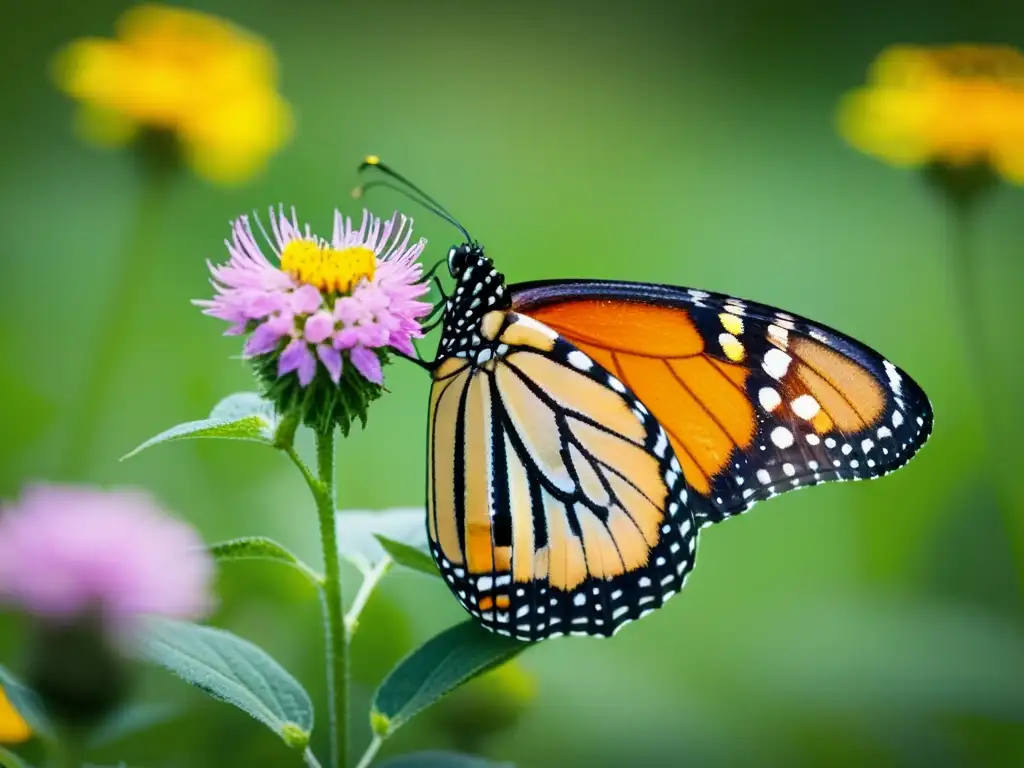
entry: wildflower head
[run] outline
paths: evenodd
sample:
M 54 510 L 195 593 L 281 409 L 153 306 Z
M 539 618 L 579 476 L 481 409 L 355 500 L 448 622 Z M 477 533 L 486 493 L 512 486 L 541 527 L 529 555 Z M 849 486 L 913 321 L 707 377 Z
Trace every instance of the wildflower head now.
M 116 39 L 85 38 L 71 42 L 55 58 L 55 76 L 59 87 L 80 103 L 79 125 L 88 140 L 110 145 L 124 144 L 144 131 L 172 135 L 184 158 L 201 175 L 215 181 L 232 182 L 249 177 L 286 140 L 291 129 L 290 109 L 277 92 L 276 60 L 265 41 L 216 17 L 195 11 L 154 4 L 133 6 L 118 20 Z
M 1024 53 L 1007 46 L 958 45 L 943 47 L 896 46 L 884 51 L 872 66 L 868 85 L 847 95 L 839 108 L 839 131 L 853 147 L 895 165 L 913 166 L 939 165 L 956 170 L 982 166 L 1012 182 L 1024 185 Z
M 122 656 L 134 639 L 142 615 L 199 618 L 210 610 L 213 564 L 193 529 L 165 514 L 146 494 L 129 491 L 104 491 L 81 487 L 36 486 L 28 488 L 17 502 L 0 508 L 0 606 L 12 607 L 31 618 L 33 635 L 29 650 L 27 682 L 42 698 L 51 714 L 70 724 L 96 723 L 122 701 L 129 686 L 130 669 Z
M 293 209 L 289 217 L 282 209 L 270 212 L 270 234 L 256 220 L 263 242 L 274 254 L 267 258 L 247 216 L 234 221 L 227 263 L 210 267 L 216 294 L 212 300 L 196 301 L 205 313 L 231 323 L 226 334 L 248 334 L 243 353 L 249 359 L 281 413 L 298 410 L 306 424 L 316 428 L 336 423 L 346 432 L 354 416 L 365 422 L 367 404 L 382 393 L 383 370 L 392 349 L 410 357 L 416 354 L 412 341 L 422 335 L 419 321 L 432 307 L 418 299 L 428 291 L 418 260 L 426 240 L 412 241 L 412 221 L 396 214 L 386 223 L 364 211 L 359 228 L 336 211 L 331 240 L 318 238 L 308 225 L 301 226 Z
M 147 614 L 181 618 L 200 618 L 210 609 L 213 566 L 193 528 L 167 515 L 144 493 L 126 490 L 106 491 L 84 487 L 39 485 L 26 488 L 18 502 L 0 507 L 0 605 L 11 605 L 46 622 L 67 623 L 86 613 L 98 613 L 111 633 L 131 632 L 136 617 Z

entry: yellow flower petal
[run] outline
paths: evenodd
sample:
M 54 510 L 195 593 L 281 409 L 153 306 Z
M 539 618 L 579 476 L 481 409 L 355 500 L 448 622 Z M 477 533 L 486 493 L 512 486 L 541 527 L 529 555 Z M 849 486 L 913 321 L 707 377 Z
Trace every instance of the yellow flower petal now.
M 130 9 L 117 21 L 117 40 L 82 39 L 69 44 L 54 60 L 54 75 L 59 87 L 86 106 L 79 119 L 83 134 L 92 141 L 107 144 L 122 142 L 144 127 L 177 133 L 198 171 L 211 178 L 238 180 L 258 170 L 291 133 L 291 112 L 276 90 L 278 65 L 270 47 L 260 38 L 214 16 L 194 11 L 147 3 Z
M 29 726 L 14 708 L 6 696 L 2 688 L 0 688 L 0 743 L 14 744 L 26 741 L 31 737 L 32 733 Z
M 183 125 L 182 136 L 190 165 L 201 175 L 215 182 L 234 183 L 244 180 L 261 169 L 271 154 L 288 139 L 293 129 L 291 114 L 287 104 L 272 91 L 257 91 L 237 99 L 211 107 L 209 111 Z
M 1021 176 L 1020 148 L 1024 142 L 1024 54 L 1008 46 L 955 45 L 943 47 L 895 46 L 883 52 L 869 69 L 869 85 L 845 96 L 838 107 L 837 124 L 841 136 L 856 149 L 896 165 L 915 165 L 937 162 L 959 167 L 985 162 L 1005 177 L 1019 183 Z
M 838 114 L 838 129 L 844 139 L 858 150 L 881 158 L 897 165 L 918 165 L 928 161 L 932 148 L 925 128 L 934 113 L 934 105 L 928 99 L 909 98 L 898 92 L 885 89 L 865 89 L 848 94 L 841 103 Z

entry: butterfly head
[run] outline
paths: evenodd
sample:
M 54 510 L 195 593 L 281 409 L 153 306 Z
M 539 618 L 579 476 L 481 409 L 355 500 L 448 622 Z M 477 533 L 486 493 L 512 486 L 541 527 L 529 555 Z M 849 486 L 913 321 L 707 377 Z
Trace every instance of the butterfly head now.
M 448 266 L 450 274 L 455 280 L 459 280 L 464 272 L 468 269 L 485 266 L 489 269 L 492 261 L 485 256 L 483 247 L 474 242 L 467 242 L 460 245 L 454 246 L 448 251 Z
M 496 270 L 480 245 L 474 242 L 467 242 L 449 249 L 448 264 L 450 273 L 455 282 L 454 290 L 445 300 L 444 318 L 441 349 L 444 354 L 468 357 L 474 357 L 488 343 L 481 332 L 481 325 L 485 315 L 496 310 L 507 310 L 511 308 L 511 298 L 506 288 L 504 275 Z

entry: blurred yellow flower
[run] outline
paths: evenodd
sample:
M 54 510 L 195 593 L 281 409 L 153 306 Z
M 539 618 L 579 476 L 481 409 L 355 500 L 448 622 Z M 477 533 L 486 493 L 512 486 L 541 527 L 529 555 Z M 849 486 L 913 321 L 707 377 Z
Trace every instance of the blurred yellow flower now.
M 74 41 L 56 55 L 54 71 L 59 87 L 81 103 L 78 124 L 87 140 L 106 145 L 121 145 L 133 139 L 143 128 L 164 131 L 175 136 L 187 162 L 201 175 L 216 182 L 238 182 L 258 171 L 291 134 L 292 120 L 288 105 L 277 91 L 277 62 L 267 42 L 220 19 L 194 11 L 147 3 L 130 9 L 118 19 L 116 40 L 85 38 Z
M 30 738 L 31 731 L 28 725 L 15 709 L 7 698 L 2 688 L 0 688 L 0 744 L 6 743 L 11 744 L 24 742 Z
M 1009 46 L 957 45 L 942 47 L 895 46 L 884 51 L 872 65 L 867 86 L 847 94 L 838 110 L 839 132 L 854 148 L 896 165 L 917 166 L 936 162 L 957 168 L 984 164 L 1009 181 L 1024 185 L 1024 53 Z

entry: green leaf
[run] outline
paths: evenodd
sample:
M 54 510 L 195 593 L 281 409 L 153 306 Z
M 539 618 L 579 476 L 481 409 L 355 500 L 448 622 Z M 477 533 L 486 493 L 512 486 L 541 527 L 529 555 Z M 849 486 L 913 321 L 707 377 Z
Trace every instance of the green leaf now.
M 273 405 L 255 393 L 245 392 L 229 396 L 216 405 L 208 418 L 176 425 L 144 442 L 124 456 L 122 460 L 128 459 L 157 444 L 187 439 L 204 438 L 217 438 L 253 441 L 273 446 L 277 420 Z
M 389 735 L 414 716 L 459 686 L 515 656 L 527 648 L 530 644 L 492 633 L 471 620 L 450 628 L 436 636 L 406 657 L 385 679 L 374 696 L 371 718 L 374 731 L 382 735 Z
M 380 534 L 375 534 L 376 539 L 391 558 L 397 563 L 405 567 L 431 576 L 440 577 L 440 573 L 431 555 L 423 550 L 402 542 L 396 541 Z
M 426 527 L 426 512 L 421 508 L 399 508 L 377 512 L 359 511 L 343 511 L 338 513 L 337 519 L 340 555 L 365 574 L 390 555 L 381 544 L 377 537 L 383 536 L 390 540 L 420 550 L 430 558 Z
M 19 756 L 0 746 L 0 768 L 31 768 L 29 764 L 20 758 Z
M 398 756 L 380 764 L 379 768 L 514 768 L 514 764 L 509 762 L 495 762 L 476 756 L 447 751 L 425 751 Z
M 53 741 L 55 737 L 55 730 L 46 713 L 43 703 L 35 692 L 23 684 L 2 665 L 0 665 L 0 685 L 11 704 L 29 726 L 34 734 L 45 741 Z
M 209 552 L 220 562 L 243 560 L 269 560 L 290 566 L 301 572 L 315 584 L 319 584 L 322 580 L 320 576 L 296 556 L 284 547 L 271 539 L 263 537 L 243 537 L 208 546 Z
M 217 699 L 230 703 L 271 728 L 290 746 L 297 749 L 304 749 L 312 731 L 314 714 L 309 696 L 299 683 L 264 651 L 253 644 L 226 631 L 189 623 L 154 618 L 147 621 L 140 652 L 144 659 L 167 670 Z
M 95 729 L 89 738 L 89 747 L 95 749 L 108 746 L 132 735 L 167 722 L 182 714 L 182 708 L 176 705 L 156 702 L 129 704 L 116 711 Z

